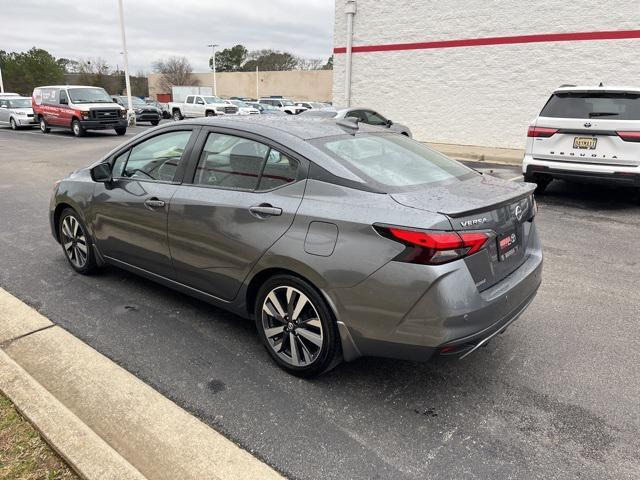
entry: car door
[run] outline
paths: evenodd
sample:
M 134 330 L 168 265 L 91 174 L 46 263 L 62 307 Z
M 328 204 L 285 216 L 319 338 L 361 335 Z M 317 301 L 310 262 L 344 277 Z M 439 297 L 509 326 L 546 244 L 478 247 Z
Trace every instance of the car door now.
M 168 224 L 170 249 L 177 278 L 180 282 L 225 300 L 233 299 L 254 264 L 290 227 L 303 196 L 307 165 L 303 159 L 296 159 L 292 153 L 278 151 L 259 139 L 239 136 L 235 133 L 221 128 L 203 129 L 192 162 L 190 180 L 178 187 L 171 201 Z
M 58 114 L 54 124 L 61 126 L 70 126 L 72 121 L 73 113 L 73 109 L 69 106 L 70 101 L 66 90 L 61 89 L 59 93 L 58 104 L 57 108 L 58 110 Z
M 199 96 L 195 96 L 195 102 L 193 107 L 194 111 L 194 116 L 199 117 L 204 116 L 205 114 L 205 102 L 203 98 Z
M 184 117 L 193 117 L 194 115 L 194 98 L 196 98 L 192 95 L 188 95 L 190 96 L 187 96 L 182 108 L 182 113 Z
M 113 181 L 95 185 L 92 212 L 95 239 L 101 253 L 107 257 L 165 277 L 173 277 L 167 237 L 167 220 L 169 201 L 175 192 L 184 170 L 184 163 L 195 141 L 194 127 L 175 127 L 143 138 L 132 146 L 116 153 L 111 160 Z

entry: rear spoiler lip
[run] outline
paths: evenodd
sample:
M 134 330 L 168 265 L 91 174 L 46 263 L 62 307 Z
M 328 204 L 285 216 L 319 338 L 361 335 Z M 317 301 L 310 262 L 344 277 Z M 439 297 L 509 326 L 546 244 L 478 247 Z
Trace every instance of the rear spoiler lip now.
M 536 187 L 532 184 L 530 184 L 529 189 L 521 194 L 490 204 L 481 206 L 470 210 L 458 211 L 438 211 L 437 213 L 453 218 L 459 218 L 499 208 L 523 199 L 533 194 Z

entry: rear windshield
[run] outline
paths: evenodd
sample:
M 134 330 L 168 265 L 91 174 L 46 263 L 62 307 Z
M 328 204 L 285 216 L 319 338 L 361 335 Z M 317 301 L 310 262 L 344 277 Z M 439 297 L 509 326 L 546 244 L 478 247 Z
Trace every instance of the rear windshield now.
M 320 138 L 310 142 L 336 159 L 359 176 L 389 190 L 401 190 L 420 185 L 460 180 L 476 175 L 474 171 L 418 142 L 397 134 L 362 134 L 354 136 L 347 136 Z
M 628 120 L 640 120 L 640 94 L 619 92 L 563 92 L 553 94 L 541 112 L 540 116 L 562 118 L 578 118 L 582 119 L 593 118 Z

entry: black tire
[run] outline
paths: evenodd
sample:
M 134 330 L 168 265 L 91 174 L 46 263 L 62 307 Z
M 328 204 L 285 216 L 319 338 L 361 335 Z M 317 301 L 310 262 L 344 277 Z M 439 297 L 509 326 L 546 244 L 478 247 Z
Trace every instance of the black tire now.
M 71 208 L 66 208 L 61 214 L 59 218 L 57 227 L 58 231 L 58 235 L 65 257 L 73 269 L 77 272 L 84 275 L 88 275 L 96 271 L 98 267 L 93 248 L 93 242 L 84 223 L 76 211 Z M 76 221 L 78 230 L 74 231 L 72 225 L 75 225 Z M 83 244 L 86 251 L 83 258 Z M 83 241 L 81 239 L 79 234 L 81 234 Z
M 18 126 L 16 123 L 15 119 L 12 116 L 10 119 L 10 125 L 12 130 L 18 130 L 19 127 Z
M 158 120 L 154 120 L 156 121 L 152 121 L 150 122 L 152 126 L 156 126 L 161 122 Z
M 72 132 L 74 136 L 78 137 L 82 137 L 84 136 L 86 131 L 85 130 L 82 126 L 79 120 L 75 119 L 72 121 L 71 128 Z
M 176 109 L 175 109 L 172 114 L 172 117 L 174 121 L 178 121 L 183 119 L 184 118 L 181 113 L 180 110 Z
M 205 112 L 205 116 L 207 117 L 211 117 L 216 116 L 215 112 L 211 111 L 212 110 L 208 110 Z
M 552 178 L 545 175 L 540 175 L 524 174 L 524 182 L 534 183 L 537 185 L 534 193 L 538 195 L 544 194 L 549 184 L 552 180 Z
M 40 117 L 39 119 L 39 123 L 40 129 L 42 133 L 48 133 L 50 132 L 50 128 L 43 117 Z
M 119 127 L 114 129 L 117 135 L 120 136 L 125 135 L 127 128 L 125 127 Z
M 270 355 L 281 368 L 297 376 L 309 378 L 319 375 L 336 366 L 342 360 L 338 329 L 332 312 L 326 302 L 313 286 L 304 280 L 291 275 L 281 274 L 270 278 L 260 288 L 257 295 L 254 314 L 259 337 Z M 279 305 L 287 310 L 285 317 L 279 319 L 265 312 L 263 316 L 263 307 L 268 296 L 274 292 L 286 292 L 287 287 L 292 287 L 296 292 L 291 296 L 292 300 L 289 306 L 281 293 L 276 293 L 285 305 Z M 301 292 L 307 299 L 296 320 L 294 304 L 301 300 Z M 282 326 L 282 333 L 276 333 L 270 337 L 274 344 L 267 338 L 266 328 L 280 328 Z M 293 340 L 295 356 L 292 352 L 291 337 Z M 309 335 L 315 335 L 315 340 L 309 340 Z M 300 360 L 294 365 L 296 356 Z M 266 306 L 273 306 L 271 300 Z M 315 320 L 317 314 L 319 322 Z M 279 346 L 279 352 L 275 351 Z M 279 340 L 280 344 L 275 344 Z

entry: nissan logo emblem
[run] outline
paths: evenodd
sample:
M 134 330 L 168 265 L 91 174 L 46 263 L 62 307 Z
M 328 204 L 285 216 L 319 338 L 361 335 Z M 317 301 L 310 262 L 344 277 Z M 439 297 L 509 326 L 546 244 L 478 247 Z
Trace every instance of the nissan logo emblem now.
M 592 126 L 593 125 L 589 122 L 585 122 L 587 123 L 584 123 L 584 127 L 588 128 Z
M 523 216 L 523 212 L 522 208 L 518 205 L 515 209 L 515 216 L 518 221 L 521 220 L 522 216 Z

